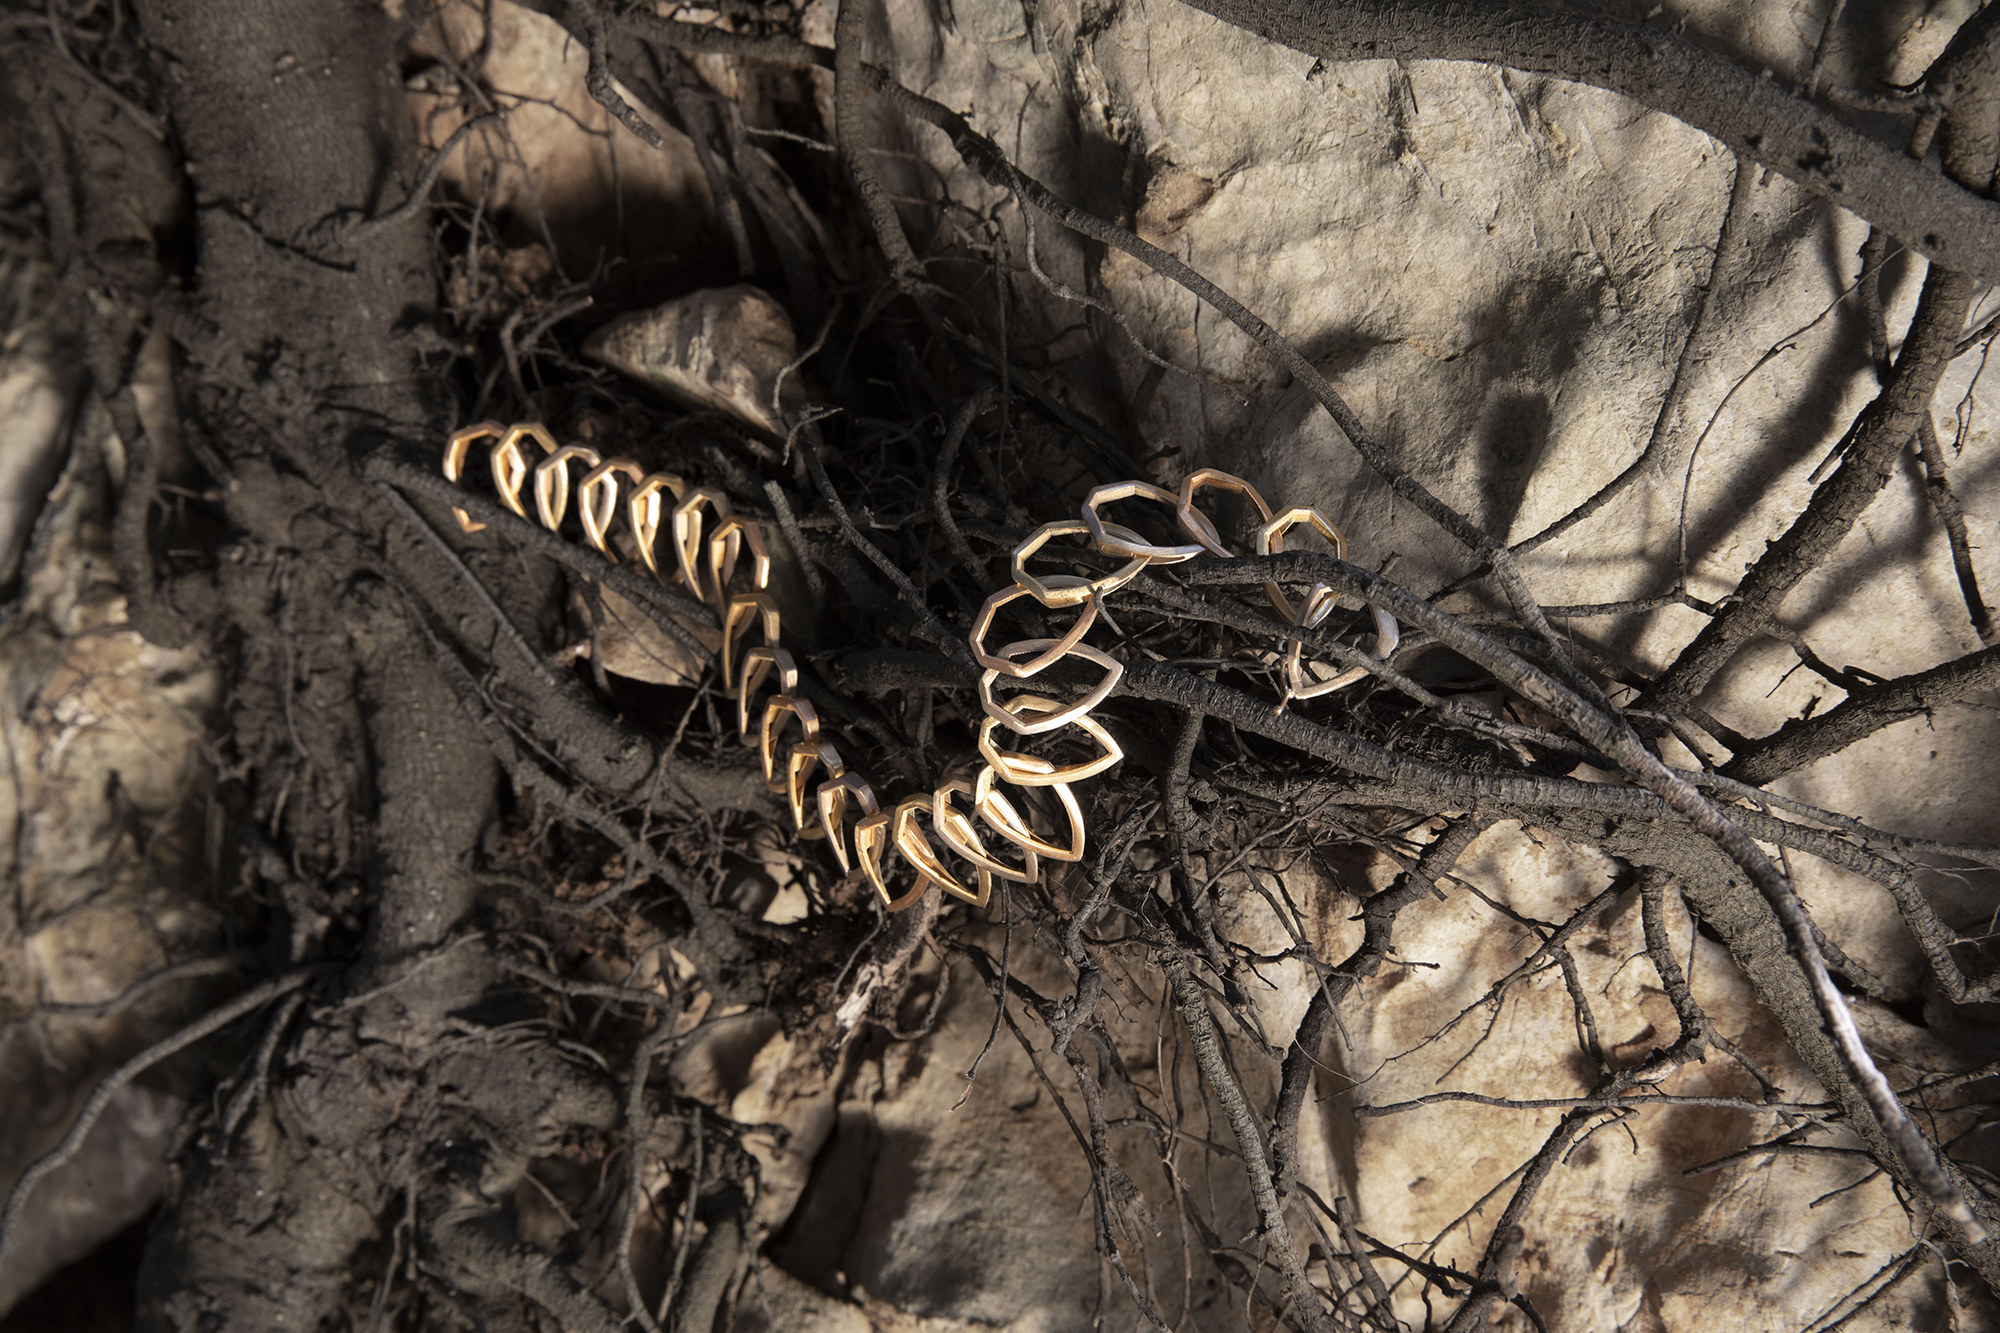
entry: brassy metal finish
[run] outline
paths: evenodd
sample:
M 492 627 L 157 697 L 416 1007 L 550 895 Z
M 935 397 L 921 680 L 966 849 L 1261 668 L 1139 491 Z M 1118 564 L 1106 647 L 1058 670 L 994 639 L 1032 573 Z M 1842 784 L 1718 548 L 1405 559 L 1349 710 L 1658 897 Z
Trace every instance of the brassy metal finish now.
M 610 558 L 615 520 L 623 512 L 631 544 L 654 576 L 679 585 L 715 612 L 722 685 L 735 696 L 740 737 L 757 746 L 768 789 L 783 795 L 799 834 L 826 842 L 845 874 L 858 868 L 888 912 L 913 906 L 932 886 L 977 906 L 987 903 L 994 878 L 1037 883 L 1043 861 L 1078 862 L 1086 852 L 1087 826 L 1072 785 L 1110 770 L 1125 757 L 1111 731 L 1093 713 L 1114 690 L 1125 669 L 1109 652 L 1084 642 L 1106 600 L 1151 565 L 1176 563 L 1199 555 L 1234 556 L 1214 521 L 1194 505 L 1200 490 L 1213 489 L 1243 495 L 1263 520 L 1252 541 L 1258 555 L 1280 552 L 1289 529 L 1309 525 L 1345 557 L 1346 539 L 1318 510 L 1304 506 L 1275 511 L 1248 481 L 1210 468 L 1189 475 L 1178 495 L 1146 482 L 1126 481 L 1093 489 L 1076 518 L 1044 524 L 1013 551 L 1013 581 L 986 598 L 967 640 L 981 668 L 977 770 L 956 773 L 934 790 L 887 805 L 823 734 L 826 723 L 800 692 L 800 669 L 783 642 L 783 615 L 769 587 L 773 567 L 760 523 L 735 513 L 726 494 L 574 444 L 563 446 L 537 422 L 504 426 L 488 420 L 451 435 L 442 460 L 445 477 L 461 483 L 472 443 L 492 439 L 488 463 L 499 498 L 515 513 L 529 518 L 521 493 L 532 475 L 536 517 L 553 532 L 568 518 L 571 462 L 586 467 L 576 505 L 585 540 Z M 1099 515 L 1102 505 L 1140 499 L 1168 507 L 1189 544 L 1155 544 Z M 1083 537 L 1093 551 L 1128 562 L 1111 574 L 1031 573 L 1027 564 L 1059 537 Z M 986 647 L 998 612 L 1023 597 L 1071 621 L 1052 636 Z M 1103 673 L 1087 691 L 1067 700 L 1040 693 L 996 695 L 996 684 L 1034 679 L 1066 660 L 1090 663 Z M 1358 667 L 1324 682 L 1309 674 L 1301 645 L 1293 642 L 1280 659 L 1285 692 L 1277 707 L 1346 687 L 1367 673 Z M 1318 626 L 1337 604 L 1331 589 L 1315 585 L 1296 605 L 1273 583 L 1266 592 L 1281 621 L 1302 629 Z M 1092 757 L 1063 763 L 997 743 L 1001 728 L 1020 736 L 1087 740 Z M 1386 658 L 1398 641 L 1396 622 L 1377 611 L 1375 657 Z M 533 466 L 521 445 L 530 439 L 546 457 Z M 774 687 L 753 727 L 753 706 L 767 685 Z M 465 532 L 481 530 L 462 510 L 454 510 Z M 1016 848 L 1018 860 L 995 854 L 1000 845 Z M 672 554 L 660 559 L 662 526 Z

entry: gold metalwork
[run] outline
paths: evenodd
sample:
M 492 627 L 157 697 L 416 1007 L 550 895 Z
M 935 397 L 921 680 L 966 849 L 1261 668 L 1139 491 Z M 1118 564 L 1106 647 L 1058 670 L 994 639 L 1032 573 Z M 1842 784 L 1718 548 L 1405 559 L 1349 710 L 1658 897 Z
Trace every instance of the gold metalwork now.
M 1317 508 L 1296 507 L 1286 510 L 1259 528 L 1255 536 L 1255 551 L 1260 557 L 1284 552 L 1283 534 L 1302 523 L 1310 524 L 1333 546 L 1336 558 L 1344 559 L 1347 550 L 1345 537 Z M 1275 582 L 1267 582 L 1265 586 L 1268 600 L 1287 623 L 1298 624 L 1298 611 Z M 1325 585 L 1315 584 L 1305 598 L 1305 605 L 1315 605 Z M 1329 605 L 1319 613 L 1321 619 L 1332 609 Z
M 978 892 L 968 889 L 952 875 L 933 845 L 917 824 L 918 816 L 930 814 L 934 799 L 926 794 L 907 798 L 898 804 L 891 817 L 892 841 L 921 878 L 931 880 L 946 892 L 965 900 L 975 906 L 984 906 L 990 897 L 992 878 L 989 871 L 979 867 L 977 874 Z
M 1045 652 L 1025 663 L 1019 663 L 986 653 L 983 642 L 1000 607 L 1023 596 L 1035 596 L 1029 589 L 1017 583 L 988 596 L 976 617 L 968 641 L 975 660 L 983 667 L 1014 678 L 1026 678 L 1035 675 L 1065 655 L 1080 642 L 1097 617 L 1095 601 L 1083 601 L 1075 624 Z M 1044 584 L 1061 592 L 1080 585 L 1087 589 L 1090 581 L 1073 576 L 1055 575 L 1048 578 Z
M 1076 576 L 1056 576 L 1048 580 L 1037 579 L 1026 568 L 1027 559 L 1053 537 L 1068 535 L 1088 535 L 1092 529 L 1080 520 L 1062 520 L 1042 525 L 1012 553 L 1011 570 L 1016 582 L 1046 607 L 1057 608 L 1075 605 L 1091 599 L 1095 595 L 1106 595 L 1128 583 L 1146 568 L 1149 562 L 1143 557 L 1133 558 L 1129 564 L 1110 576 L 1073 585 L 1056 585 L 1056 578 L 1068 579 Z M 1116 524 L 1104 524 L 1106 529 L 1140 541 L 1138 535 Z
M 530 466 L 520 447 L 522 438 L 533 438 L 547 456 L 558 452 L 558 444 L 545 428 L 535 423 L 517 423 L 507 429 L 492 449 L 489 457 L 496 488 L 507 507 L 519 517 L 529 518 L 519 493 L 529 474 Z
M 714 508 L 718 522 L 727 519 L 732 512 L 729 500 L 721 491 L 707 487 L 691 489 L 676 505 L 672 513 L 672 532 L 682 578 L 699 601 L 711 602 L 711 590 L 703 586 L 696 563 L 700 555 L 701 509 L 704 505 Z M 721 605 L 721 594 L 716 595 L 717 606 Z
M 886 883 L 881 862 L 891 835 L 893 812 L 878 810 L 857 822 L 854 832 L 856 858 L 887 912 L 897 912 L 915 904 L 934 882 L 921 872 L 917 873 L 915 886 L 900 898 L 892 895 Z
M 676 503 L 686 494 L 687 483 L 675 474 L 657 472 L 644 477 L 628 501 L 628 519 L 641 554 L 650 571 L 657 577 L 660 573 L 654 550 L 659 532 L 662 508 L 660 495 L 663 490 L 671 494 Z
M 1193 496 L 1204 487 L 1212 487 L 1245 495 L 1254 504 L 1267 524 L 1273 517 L 1273 512 L 1256 488 L 1241 478 L 1210 467 L 1191 474 L 1184 479 L 1178 498 L 1177 512 L 1182 528 L 1215 556 L 1229 557 L 1233 554 L 1223 541 L 1212 520 L 1193 506 Z
M 747 742 L 750 734 L 749 711 L 750 701 L 774 666 L 779 674 L 779 693 L 789 695 L 797 694 L 798 672 L 795 662 L 788 651 L 767 644 L 750 648 L 744 655 L 741 680 L 737 693 L 739 721 L 739 738 Z
M 1058 707 L 1058 711 L 1029 723 L 992 696 L 992 685 L 1001 673 L 991 668 L 983 672 L 979 684 L 982 707 L 987 716 L 1022 734 L 1037 734 L 1054 730 L 1087 714 L 1107 697 L 1124 674 L 1124 665 L 1102 650 L 1080 643 L 1070 647 L 1067 655 L 1084 658 L 1104 668 L 1106 673 L 1102 680 L 1079 700 Z M 1059 641 L 1047 639 L 1034 639 L 1008 644 L 1000 650 L 999 656 L 1010 659 L 1025 654 L 1040 653 Z
M 1091 712 L 1116 688 L 1125 668 L 1109 654 L 1084 642 L 1106 598 L 1152 564 L 1174 563 L 1201 554 L 1232 555 L 1214 520 L 1197 507 L 1196 496 L 1211 487 L 1244 495 L 1264 519 L 1254 538 L 1258 555 L 1281 553 L 1289 529 L 1309 523 L 1345 558 L 1346 538 L 1318 510 L 1299 506 L 1276 514 L 1250 482 L 1212 468 L 1186 476 L 1177 495 L 1142 480 L 1114 483 L 1091 490 L 1079 518 L 1044 524 L 1012 552 L 1013 584 L 987 597 L 967 639 L 981 668 L 978 749 L 985 762 L 971 781 L 961 776 L 883 810 L 873 789 L 822 736 L 819 715 L 799 694 L 799 666 L 781 642 L 782 618 L 769 589 L 772 562 L 759 524 L 733 513 L 726 495 L 622 458 L 603 459 L 584 445 L 561 447 L 540 424 L 482 421 L 449 436 L 442 465 L 447 480 L 461 484 L 471 445 L 490 438 L 494 490 L 510 510 L 526 519 L 522 490 L 531 470 L 524 442 L 533 439 L 546 458 L 532 468 L 537 516 L 546 528 L 559 530 L 569 508 L 571 461 L 589 466 L 576 494 L 587 540 L 608 559 L 622 476 L 632 484 L 622 508 L 642 558 L 657 577 L 665 577 L 657 553 L 667 495 L 672 496 L 669 524 L 678 576 L 696 597 L 716 609 L 724 686 L 736 695 L 739 736 L 751 741 L 751 704 L 768 682 L 777 688 L 763 708 L 757 746 L 769 790 L 783 793 L 800 836 L 827 839 L 844 873 L 859 865 L 888 912 L 911 907 L 934 885 L 978 906 L 989 902 L 993 877 L 1034 884 L 1044 861 L 1079 861 L 1086 850 L 1086 828 L 1073 785 L 1121 763 L 1124 751 Z M 1081 608 L 1061 637 L 1020 640 L 990 653 L 984 645 L 1000 608 L 1025 595 L 1050 609 Z M 1089 660 L 1104 668 L 1104 678 L 1080 699 L 1066 703 L 1034 693 L 996 700 L 995 680 L 1033 678 L 1068 656 Z M 1045 544 L 1059 536 L 1085 536 L 1097 550 L 1129 562 L 1108 576 L 1032 575 L 1026 564 Z M 1102 506 L 1131 498 L 1169 504 L 1192 545 L 1158 545 L 1100 515 Z M 1065 765 L 998 745 L 996 727 L 1028 736 L 1074 724 L 1099 747 L 1094 757 Z M 1069 825 L 1066 843 L 1043 837 L 999 784 L 1044 790 L 1054 797 Z M 1286 701 L 1331 693 L 1367 673 L 1355 668 L 1324 682 L 1308 678 L 1303 643 L 1292 643 L 1282 659 Z M 1296 607 L 1273 582 L 1265 586 L 1274 610 L 1301 630 L 1320 626 L 1338 602 L 1331 588 L 1315 583 Z M 1395 619 L 1375 608 L 1375 657 L 1385 660 L 1400 640 Z M 883 862 L 894 846 L 916 881 L 901 896 L 891 893 Z M 993 856 L 981 827 L 1022 852 L 1017 865 Z M 977 872 L 976 892 L 948 867 L 938 843 Z M 750 554 L 752 591 L 730 594 L 746 546 Z M 802 739 L 781 746 L 790 718 L 796 718 Z M 738 650 L 754 622 L 765 642 Z M 453 510 L 465 532 L 482 530 L 463 510 Z M 847 832 L 850 805 L 856 811 L 851 848 Z
M 826 767 L 829 780 L 840 777 L 847 769 L 838 749 L 823 741 L 794 744 L 788 754 L 786 791 L 796 830 L 804 837 L 809 839 L 827 837 L 827 830 L 820 825 L 807 825 L 806 783 L 815 767 Z
M 872 787 L 858 774 L 849 770 L 822 783 L 816 790 L 816 801 L 821 824 L 844 873 L 851 873 L 853 865 L 849 855 L 844 821 L 847 801 L 851 797 L 859 804 L 865 817 L 875 815 L 879 808 Z
M 1106 524 L 1097 513 L 1099 506 L 1124 499 L 1141 498 L 1159 501 L 1179 512 L 1179 497 L 1149 482 L 1125 481 L 1096 487 L 1088 494 L 1083 505 L 1083 517 L 1091 536 L 1100 549 L 1111 555 L 1143 559 L 1150 563 L 1167 564 L 1176 563 L 1204 554 L 1202 544 L 1164 546 L 1147 543 L 1126 531 L 1124 537 L 1112 531 L 1115 525 Z
M 786 791 L 786 780 L 778 777 L 775 742 L 783 727 L 787 714 L 797 717 L 804 735 L 804 744 L 816 744 L 819 740 L 819 722 L 816 711 L 809 702 L 787 695 L 775 695 L 767 704 L 762 722 L 760 752 L 767 788 L 773 792 Z
M 1357 682 L 1370 674 L 1365 667 L 1352 667 L 1328 680 L 1308 682 L 1304 674 L 1302 644 L 1294 641 L 1290 646 L 1284 660 L 1283 673 L 1285 692 L 1280 707 L 1294 699 L 1309 699 L 1335 692 Z M 1337 602 L 1336 593 L 1323 585 L 1316 585 L 1301 608 L 1301 627 L 1314 628 L 1325 619 Z M 1400 632 L 1396 621 L 1380 608 L 1372 608 L 1376 626 L 1376 643 L 1372 656 L 1385 661 L 1400 641 Z
M 721 620 L 722 641 L 720 655 L 723 688 L 732 688 L 732 662 L 735 655 L 735 642 L 737 635 L 753 622 L 761 618 L 765 647 L 776 647 L 781 637 L 781 614 L 774 600 L 769 594 L 757 592 L 740 595 L 729 601 Z
M 568 464 L 573 460 L 585 462 L 587 472 L 600 464 L 601 460 L 597 452 L 587 446 L 571 444 L 561 447 L 534 469 L 534 488 L 537 510 L 542 525 L 552 531 L 559 530 L 567 511 L 570 489 Z
M 497 438 L 505 434 L 506 428 L 497 422 L 486 420 L 461 429 L 450 436 L 443 462 L 443 473 L 447 480 L 457 483 L 461 480 L 465 459 L 470 445 L 478 440 L 491 437 Z M 467 512 L 455 506 L 453 512 L 463 531 L 469 534 L 484 530 L 487 525 L 473 522 Z
M 1080 716 L 1069 720 L 1097 741 L 1101 749 L 1100 755 L 1090 761 L 1058 767 L 1050 761 L 1022 753 L 999 748 L 992 739 L 994 729 L 1002 724 L 999 719 L 989 717 L 982 720 L 978 737 L 979 754 L 1012 786 L 1052 786 L 1080 781 L 1104 772 L 1123 760 L 1122 749 L 1100 722 L 1087 716 Z M 1005 706 L 1008 710 L 1025 709 L 1045 713 L 1059 712 L 1065 707 L 1060 702 L 1039 696 L 1025 695 L 1008 700 Z
M 993 788 L 995 770 L 989 767 L 981 770 L 975 782 L 974 803 L 984 821 L 1002 837 L 1043 858 L 1068 862 L 1080 861 L 1085 853 L 1086 832 L 1080 805 L 1067 784 L 1053 784 L 1044 789 L 1055 794 L 1062 805 L 1070 823 L 1071 842 L 1067 847 L 1047 841 L 1036 834 L 1026 820 L 1005 796 Z
M 761 590 L 769 585 L 771 561 L 759 526 L 753 521 L 733 515 L 724 519 L 707 539 L 707 560 L 709 575 L 720 596 L 726 599 L 743 545 L 748 545 L 752 556 L 752 578 L 754 587 Z
M 644 469 L 630 459 L 614 458 L 605 460 L 586 474 L 578 490 L 578 507 L 587 538 L 593 547 L 613 561 L 617 559 L 606 541 L 617 507 L 617 477 L 623 475 L 636 486 L 645 479 Z
M 973 796 L 975 789 L 973 782 L 959 779 L 948 782 L 937 788 L 932 797 L 932 823 L 938 834 L 955 853 L 982 871 L 1014 882 L 1033 884 L 1039 881 L 1039 858 L 1034 851 L 1022 848 L 1023 860 L 1019 866 L 1011 866 L 991 856 L 968 815 L 951 804 L 953 795 Z

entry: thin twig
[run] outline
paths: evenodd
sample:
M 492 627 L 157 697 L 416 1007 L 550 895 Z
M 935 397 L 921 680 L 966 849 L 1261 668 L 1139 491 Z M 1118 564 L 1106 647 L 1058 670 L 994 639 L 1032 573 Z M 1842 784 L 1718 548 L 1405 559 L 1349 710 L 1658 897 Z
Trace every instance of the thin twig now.
M 1222 1103 L 1234 1133 L 1260 1219 L 1260 1238 L 1270 1249 L 1286 1280 L 1286 1297 L 1294 1312 L 1313 1333 L 1332 1330 L 1320 1293 L 1311 1285 L 1287 1225 L 1258 1127 L 1240 1087 L 1223 1058 L 1220 1039 L 1210 1015 L 1206 995 L 1196 983 L 1184 954 L 1167 948 L 1160 953 L 1160 967 L 1172 989 L 1204 1079 Z
M 1738 156 L 1731 191 L 1708 276 L 1701 288 L 1694 319 L 1683 343 L 1668 391 L 1661 401 L 1648 441 L 1637 458 L 1613 479 L 1568 514 L 1532 536 L 1512 545 L 1516 555 L 1525 555 L 1583 523 L 1607 506 L 1650 469 L 1663 462 L 1673 427 L 1704 352 L 1720 285 L 1732 275 L 1746 246 L 1752 190 L 1760 169 L 1748 156 Z
M 452 154 L 477 129 L 502 117 L 500 112 L 490 112 L 465 120 L 432 156 L 405 199 L 393 209 L 360 223 L 354 230 L 351 239 L 357 239 L 379 229 L 389 227 L 414 215 L 427 199 L 431 188 Z
M 588 61 L 585 83 L 587 91 L 606 111 L 630 132 L 651 148 L 662 148 L 663 138 L 643 116 L 619 95 L 611 77 L 607 53 L 608 38 L 605 20 L 598 12 L 592 0 L 571 0 L 569 7 L 585 31 Z
M 1974 629 L 1983 644 L 1990 646 L 2000 643 L 2000 629 L 1996 629 L 1991 609 L 1983 602 L 1971 554 L 1971 546 L 1963 513 L 1949 480 L 1933 418 L 1929 412 L 1924 412 L 1918 432 L 1919 451 L 1931 504 L 1946 531 L 1955 572 Z
M 948 426 L 933 469 L 931 498 L 933 513 L 954 555 L 972 575 L 978 576 L 982 568 L 950 511 L 948 500 L 950 474 L 960 448 L 973 421 L 996 401 L 998 395 L 991 384 L 981 386 L 956 412 Z
M 129 1059 L 101 1081 L 60 1143 L 28 1166 L 14 1184 L 0 1217 L 0 1256 L 4 1256 L 34 1188 L 49 1175 L 72 1160 L 118 1092 L 138 1076 L 165 1059 L 274 1000 L 300 988 L 333 970 L 333 965 L 318 964 L 290 972 L 260 984 Z

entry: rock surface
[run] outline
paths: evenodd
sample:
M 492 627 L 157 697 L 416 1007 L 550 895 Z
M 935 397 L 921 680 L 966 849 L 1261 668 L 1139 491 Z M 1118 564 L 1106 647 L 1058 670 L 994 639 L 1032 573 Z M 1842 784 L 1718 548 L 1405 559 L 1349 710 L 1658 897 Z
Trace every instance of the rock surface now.
M 8 872 L 0 915 L 0 1143 L 0 1189 L 62 1137 L 99 1077 L 184 1022 L 228 965 L 228 959 L 100 1013 L 90 1009 L 173 965 L 218 954 L 217 915 L 204 897 L 204 729 L 219 692 L 217 674 L 194 653 L 158 649 L 125 626 L 126 606 L 108 555 L 106 451 L 116 440 L 101 414 L 82 421 L 71 462 L 40 509 L 23 573 L 24 593 L 0 631 L 0 862 Z M 145 1214 L 158 1196 L 186 1102 L 169 1086 L 132 1086 L 119 1094 L 73 1164 L 41 1183 L 0 1270 L 0 1313 L 51 1274 Z M 27 432 L 65 417 L 22 414 L 0 428 L 0 455 L 44 446 Z

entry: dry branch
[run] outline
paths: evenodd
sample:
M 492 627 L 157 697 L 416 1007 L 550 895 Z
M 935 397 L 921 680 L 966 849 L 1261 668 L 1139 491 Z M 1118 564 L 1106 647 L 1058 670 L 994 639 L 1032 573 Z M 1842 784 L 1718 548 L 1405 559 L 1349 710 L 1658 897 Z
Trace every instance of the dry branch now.
M 1886 145 L 1852 128 L 1834 112 L 1671 31 L 1574 10 L 1519 3 L 1462 4 L 1447 0 L 1193 0 L 1198 7 L 1218 18 L 1329 62 L 1454 60 L 1496 65 L 1606 88 L 1713 135 L 1737 154 L 1746 155 L 1874 224 L 1938 263 L 1991 280 L 2000 280 L 2000 206 L 1904 157 L 1899 146 Z

